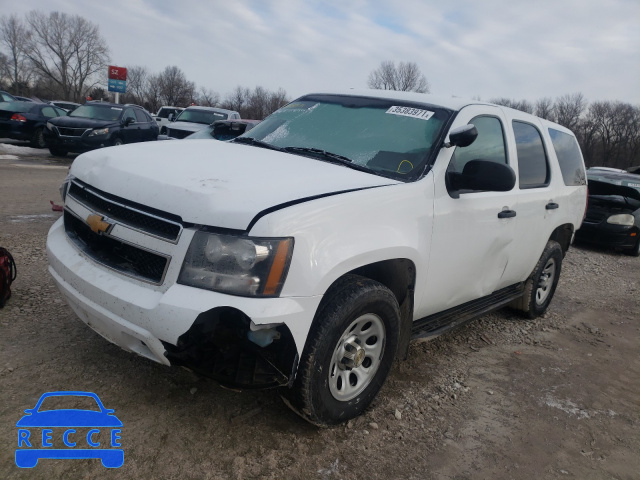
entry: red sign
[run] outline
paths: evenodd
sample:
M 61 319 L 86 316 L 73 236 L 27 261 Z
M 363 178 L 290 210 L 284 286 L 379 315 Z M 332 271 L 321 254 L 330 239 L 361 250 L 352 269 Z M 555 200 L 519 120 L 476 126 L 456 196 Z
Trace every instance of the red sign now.
M 108 77 L 109 79 L 120 80 L 126 81 L 127 77 L 127 69 L 123 67 L 109 66 L 108 69 Z

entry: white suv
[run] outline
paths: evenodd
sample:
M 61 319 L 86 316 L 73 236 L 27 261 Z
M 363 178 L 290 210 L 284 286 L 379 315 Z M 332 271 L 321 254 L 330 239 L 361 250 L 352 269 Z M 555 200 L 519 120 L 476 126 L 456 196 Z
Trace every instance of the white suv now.
M 384 382 L 396 357 L 406 358 L 410 338 L 435 336 L 490 310 L 510 304 L 532 318 L 545 312 L 554 294 L 565 253 L 584 216 L 587 192 L 583 160 L 574 135 L 564 127 L 522 112 L 490 104 L 406 92 L 354 91 L 303 96 L 284 107 L 231 143 L 201 140 L 134 145 L 85 154 L 75 159 L 64 187 L 64 217 L 52 226 L 47 243 L 51 274 L 77 315 L 94 330 L 123 348 L 166 365 L 181 365 L 235 387 L 282 387 L 289 406 L 316 425 L 335 424 L 357 416 L 368 406 Z

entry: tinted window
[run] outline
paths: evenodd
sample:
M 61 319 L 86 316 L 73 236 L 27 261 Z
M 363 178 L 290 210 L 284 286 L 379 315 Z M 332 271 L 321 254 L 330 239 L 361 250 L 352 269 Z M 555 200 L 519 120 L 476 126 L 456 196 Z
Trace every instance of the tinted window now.
M 529 188 L 548 184 L 548 166 L 545 151 L 540 133 L 533 125 L 521 122 L 513 121 L 513 127 L 516 143 L 518 162 L 520 188 Z
M 125 123 L 128 119 L 132 119 L 135 123 L 136 120 L 136 117 L 132 108 L 129 108 L 125 110 L 123 117 L 123 121 L 125 121 Z
M 556 155 L 558 159 L 565 185 L 571 186 L 582 185 L 586 185 L 585 173 L 581 153 L 577 141 L 573 136 L 557 130 L 549 128 L 549 132 Z
M 449 171 L 462 172 L 464 165 L 471 160 L 487 160 L 499 163 L 507 163 L 504 135 L 501 122 L 497 117 L 480 116 L 473 119 L 469 122 L 475 126 L 478 132 L 478 136 L 472 144 L 466 147 L 456 147 L 455 151 L 449 166 Z
M 149 121 L 144 112 L 141 110 L 136 109 L 135 111 L 135 115 L 137 119 L 138 122 L 144 123 Z
M 41 112 L 43 116 L 47 117 L 49 118 L 59 116 L 55 114 L 57 113 L 53 107 L 44 107 Z

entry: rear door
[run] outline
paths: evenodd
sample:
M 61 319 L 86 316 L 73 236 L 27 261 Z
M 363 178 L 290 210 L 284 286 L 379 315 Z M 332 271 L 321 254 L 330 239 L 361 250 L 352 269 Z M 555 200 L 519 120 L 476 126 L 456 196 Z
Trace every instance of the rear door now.
M 446 175 L 450 172 L 460 172 L 469 160 L 480 159 L 510 164 L 506 135 L 508 125 L 501 109 L 493 106 L 473 105 L 461 110 L 453 123 L 452 128 L 473 123 L 479 132 L 475 142 L 467 147 L 443 148 L 433 168 L 435 186 L 433 231 L 431 252 L 425 292 L 417 316 L 425 316 L 448 309 L 490 294 L 497 290 L 523 280 L 507 273 L 510 260 L 513 256 L 518 207 L 515 192 L 488 192 L 460 191 L 459 198 L 447 188 Z

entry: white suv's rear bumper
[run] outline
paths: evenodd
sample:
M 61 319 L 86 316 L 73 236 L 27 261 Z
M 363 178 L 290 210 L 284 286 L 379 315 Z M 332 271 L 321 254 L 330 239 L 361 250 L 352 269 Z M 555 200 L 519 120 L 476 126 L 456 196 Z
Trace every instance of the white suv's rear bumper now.
M 322 297 L 268 298 L 264 299 L 237 297 L 177 284 L 168 274 L 164 285 L 154 286 L 120 274 L 98 264 L 81 253 L 67 238 L 61 218 L 52 227 L 47 238 L 47 252 L 49 259 L 49 270 L 57 286 L 81 320 L 109 341 L 123 348 L 163 364 L 169 365 L 162 341 L 176 345 L 179 337 L 189 329 L 200 314 L 217 307 L 230 307 L 241 311 L 257 325 L 274 324 L 286 324 L 295 340 L 297 352 L 301 354 L 314 315 Z

